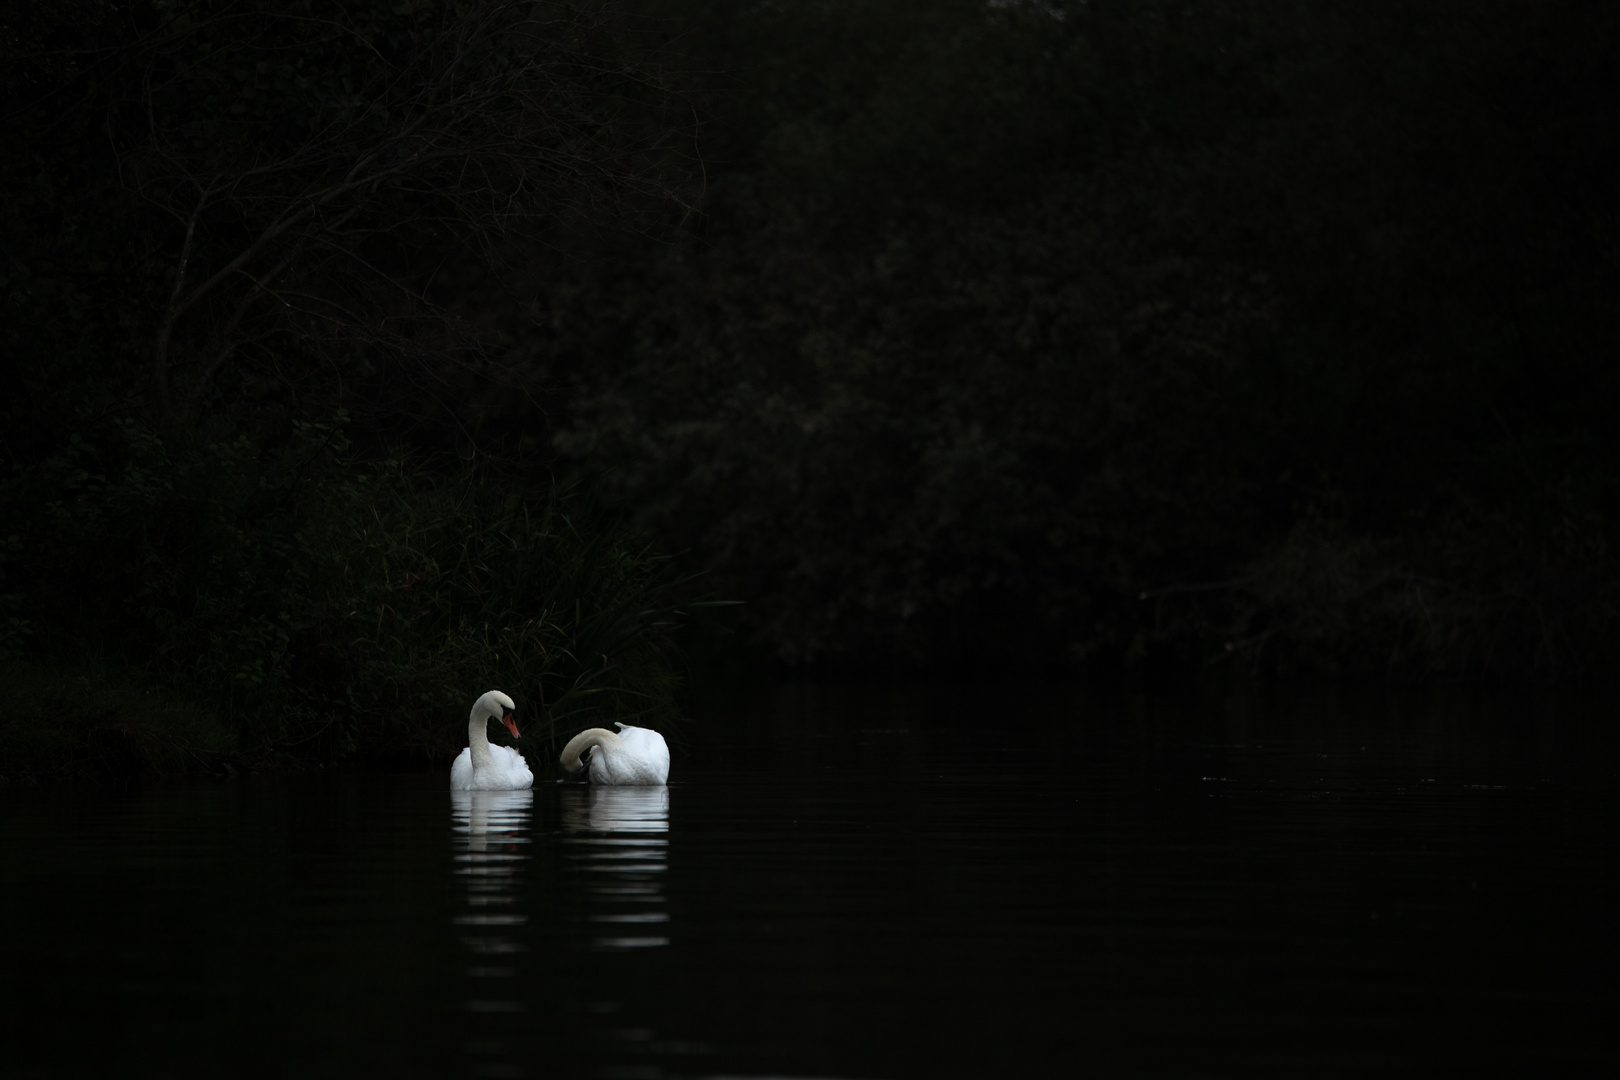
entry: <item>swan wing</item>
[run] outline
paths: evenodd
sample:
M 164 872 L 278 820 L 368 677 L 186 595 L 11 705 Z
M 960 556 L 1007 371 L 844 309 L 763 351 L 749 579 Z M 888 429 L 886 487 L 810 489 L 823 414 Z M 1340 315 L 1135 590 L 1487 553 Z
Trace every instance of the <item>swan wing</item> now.
M 502 746 L 491 746 L 492 766 L 487 770 L 481 770 L 474 781 L 476 788 L 483 790 L 511 790 L 531 788 L 533 783 L 533 775 L 524 757 L 517 750 Z
M 463 748 L 459 755 L 453 763 L 451 771 L 451 789 L 461 791 L 472 790 L 473 772 L 470 748 Z
M 533 784 L 533 775 L 522 755 L 513 749 L 502 746 L 491 746 L 492 764 L 488 769 L 475 770 L 471 761 L 470 748 L 464 748 L 453 764 L 451 772 L 451 789 L 459 791 L 474 790 L 513 790 L 530 788 Z
M 667 783 L 671 760 L 669 748 L 663 736 L 656 731 L 646 730 L 647 740 L 644 757 L 645 765 L 651 783 L 662 785 Z
M 511 781 L 510 787 L 515 789 L 532 787 L 533 781 L 533 774 L 524 756 L 514 748 L 501 748 L 506 750 L 506 775 Z
M 599 783 L 626 785 L 661 785 L 667 783 L 670 764 L 670 756 L 667 743 L 661 734 L 650 729 L 621 725 L 620 733 L 621 747 L 613 748 L 614 752 L 601 754 L 602 769 L 599 774 L 594 754 L 592 765 L 592 779 Z M 609 748 L 599 747 L 599 751 Z

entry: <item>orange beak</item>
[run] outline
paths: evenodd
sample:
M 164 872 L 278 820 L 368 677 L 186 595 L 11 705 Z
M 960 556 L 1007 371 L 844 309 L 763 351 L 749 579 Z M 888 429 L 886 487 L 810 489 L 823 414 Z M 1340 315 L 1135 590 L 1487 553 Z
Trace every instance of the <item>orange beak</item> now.
M 514 739 L 521 738 L 515 722 L 515 713 L 508 712 L 503 718 L 504 723 Z

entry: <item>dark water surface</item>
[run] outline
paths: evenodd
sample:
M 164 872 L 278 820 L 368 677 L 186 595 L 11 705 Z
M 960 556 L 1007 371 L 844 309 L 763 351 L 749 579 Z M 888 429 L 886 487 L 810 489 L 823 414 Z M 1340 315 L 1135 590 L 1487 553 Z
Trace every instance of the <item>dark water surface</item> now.
M 1097 699 L 1059 688 L 995 695 L 969 689 L 775 689 L 698 705 L 667 791 L 546 784 L 532 793 L 452 795 L 440 774 L 259 777 L 114 790 L 0 790 L 0 1076 L 118 1075 L 136 1064 L 191 1076 L 1115 1076 L 1620 1075 L 1616 756 L 1608 714 L 1589 706 Z

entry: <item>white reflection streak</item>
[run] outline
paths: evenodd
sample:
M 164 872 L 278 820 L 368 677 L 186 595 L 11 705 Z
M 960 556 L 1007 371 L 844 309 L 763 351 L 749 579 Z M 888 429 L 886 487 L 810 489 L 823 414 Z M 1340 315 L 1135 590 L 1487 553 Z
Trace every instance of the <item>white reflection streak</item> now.
M 667 868 L 669 788 L 593 786 L 574 787 L 564 792 L 563 843 L 570 848 L 564 856 L 585 872 L 584 886 L 592 898 L 612 908 L 589 915 L 590 923 L 611 923 L 617 933 L 594 936 L 589 939 L 594 948 L 623 949 L 658 947 L 671 943 L 665 930 L 669 921 L 661 878 Z
M 524 1012 L 524 1005 L 515 992 L 517 967 L 491 965 L 490 957 L 512 957 L 526 950 L 511 934 L 528 920 L 518 909 L 518 874 L 530 857 L 526 850 L 533 805 L 533 791 L 452 791 L 453 872 L 464 879 L 466 908 L 451 919 L 471 955 L 467 974 L 473 985 L 465 1006 L 471 1028 L 465 1050 L 475 1057 L 473 1075 L 522 1076 L 522 1066 L 504 1058 L 512 1047 L 497 1037 L 512 1021 L 499 1018 Z

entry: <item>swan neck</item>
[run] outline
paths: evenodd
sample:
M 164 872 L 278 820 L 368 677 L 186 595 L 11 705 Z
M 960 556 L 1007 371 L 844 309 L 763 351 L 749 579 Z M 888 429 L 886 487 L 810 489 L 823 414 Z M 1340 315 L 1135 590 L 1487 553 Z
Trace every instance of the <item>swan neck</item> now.
M 476 709 L 469 721 L 468 734 L 471 765 L 475 770 L 490 767 L 493 762 L 487 734 L 488 714 L 480 714 Z
M 616 733 L 600 728 L 592 728 L 581 732 L 571 738 L 564 748 L 560 760 L 564 769 L 575 772 L 580 766 L 580 758 L 587 748 L 600 745 L 603 749 L 623 747 L 623 741 Z

